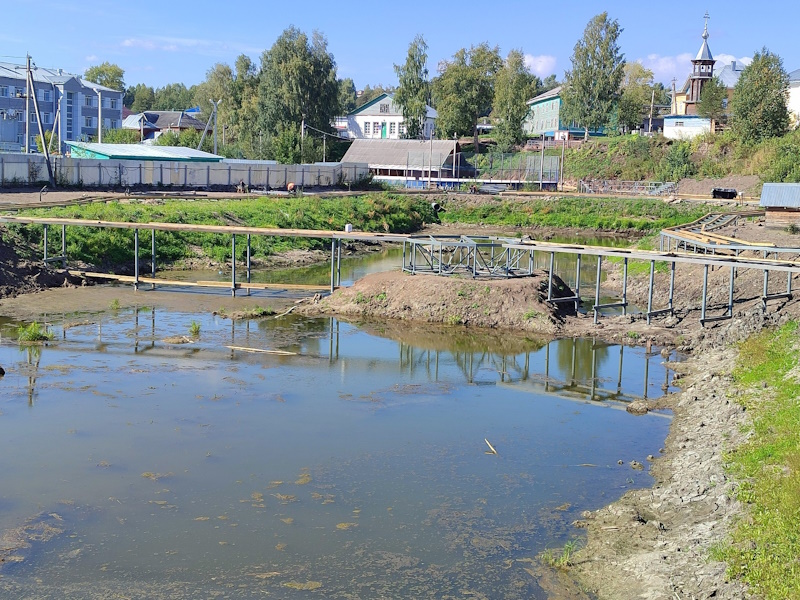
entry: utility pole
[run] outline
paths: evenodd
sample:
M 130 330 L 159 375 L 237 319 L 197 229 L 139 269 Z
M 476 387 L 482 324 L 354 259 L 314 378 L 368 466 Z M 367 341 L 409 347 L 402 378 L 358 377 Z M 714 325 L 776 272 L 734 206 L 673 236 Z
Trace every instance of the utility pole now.
M 217 113 L 218 105 L 221 103 L 222 99 L 215 102 L 212 98 L 210 101 L 213 106 L 214 130 L 214 154 L 217 154 Z
M 562 193 L 564 189 L 563 182 L 563 177 L 564 161 L 565 155 L 566 137 L 562 141 L 562 152 L 560 168 L 560 172 L 559 181 Z
M 655 89 L 653 88 L 651 96 L 651 102 L 649 116 L 649 122 L 648 133 L 652 133 L 652 123 L 653 117 L 654 103 L 654 99 Z
M 541 147 L 540 166 L 540 175 L 539 179 L 540 187 L 540 191 L 544 190 L 543 189 L 543 169 L 544 159 L 545 137 L 543 132 L 542 135 Z
M 30 107 L 29 102 L 31 85 L 30 87 L 31 75 L 31 57 L 26 52 L 26 79 L 25 102 L 25 152 L 27 155 L 30 151 L 30 126 L 29 128 L 30 120 Z
M 305 125 L 305 115 L 303 115 L 301 123 L 301 148 L 300 163 L 303 164 L 304 147 Z
M 102 111 L 102 101 L 101 90 L 98 88 L 94 88 L 97 94 L 98 106 L 98 126 L 97 130 L 98 134 L 98 143 L 102 143 L 102 128 L 103 124 Z
M 26 87 L 28 88 L 27 97 L 33 97 L 34 108 L 39 132 L 42 142 L 42 146 L 48 171 L 48 180 L 50 185 L 55 187 L 55 183 L 47 145 L 45 142 L 44 130 L 41 121 L 41 115 L 39 111 L 38 102 L 35 93 L 32 72 L 30 69 L 30 55 L 27 58 L 28 61 L 27 66 L 28 69 Z M 30 117 L 26 118 L 26 130 L 27 124 L 30 120 Z M 28 140 L 28 136 L 26 131 L 26 143 Z

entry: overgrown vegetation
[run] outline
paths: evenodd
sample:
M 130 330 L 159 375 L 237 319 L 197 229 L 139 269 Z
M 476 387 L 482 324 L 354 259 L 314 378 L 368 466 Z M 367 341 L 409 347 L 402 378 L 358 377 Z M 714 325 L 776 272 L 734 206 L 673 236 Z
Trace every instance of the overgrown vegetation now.
M 578 149 L 567 149 L 564 165 L 565 179 L 616 179 L 634 181 L 652 180 L 657 181 L 676 181 L 683 177 L 724 177 L 730 175 L 758 175 L 763 182 L 800 182 L 800 129 L 783 136 L 766 139 L 758 143 L 745 144 L 729 130 L 722 133 L 699 136 L 690 141 L 672 141 L 659 136 L 651 137 L 632 135 L 593 141 Z
M 726 457 L 728 470 L 739 483 L 738 499 L 747 504 L 747 516 L 738 523 L 728 543 L 715 551 L 716 558 L 727 561 L 732 576 L 741 578 L 748 583 L 756 594 L 768 600 L 800 597 L 800 584 L 798 518 L 800 514 L 800 437 L 796 434 L 800 428 L 800 382 L 797 371 L 800 349 L 798 345 L 798 323 L 792 322 L 777 330 L 765 331 L 751 337 L 742 344 L 734 377 L 744 393 L 740 400 L 752 417 L 752 432 L 747 441 Z
M 708 212 L 708 208 L 698 205 L 670 205 L 656 199 L 623 199 L 592 197 L 564 197 L 556 201 L 538 197 L 525 202 L 514 200 L 504 200 L 460 207 L 448 206 L 445 212 L 439 213 L 442 222 L 452 222 L 510 226 L 527 226 L 592 229 L 610 231 L 633 230 L 645 232 L 658 230 L 697 219 Z
M 183 223 L 328 230 L 343 230 L 346 223 L 351 223 L 356 230 L 392 233 L 408 233 L 416 231 L 426 222 L 436 222 L 436 215 L 428 202 L 421 198 L 385 193 L 374 193 L 361 196 L 327 199 L 317 197 L 277 199 L 270 198 L 205 201 L 168 200 L 158 204 L 125 203 L 117 202 L 28 211 L 22 214 L 37 216 L 64 217 L 107 221 Z M 133 263 L 134 232 L 130 230 L 103 228 L 67 228 L 67 253 L 71 260 L 79 260 L 98 265 L 120 265 Z M 156 231 L 156 253 L 159 264 L 175 262 L 201 253 L 219 262 L 230 261 L 230 235 L 203 233 L 185 233 Z M 291 249 L 322 249 L 330 243 L 326 238 L 310 238 L 252 236 L 251 249 L 253 258 L 260 258 Z M 12 226 L 30 243 L 41 244 L 42 227 Z M 140 260 L 150 260 L 149 234 L 140 240 Z M 237 260 L 244 259 L 246 248 L 243 242 L 237 245 Z
M 27 325 L 20 325 L 17 330 L 18 342 L 39 342 L 52 340 L 54 336 L 46 327 L 35 321 Z

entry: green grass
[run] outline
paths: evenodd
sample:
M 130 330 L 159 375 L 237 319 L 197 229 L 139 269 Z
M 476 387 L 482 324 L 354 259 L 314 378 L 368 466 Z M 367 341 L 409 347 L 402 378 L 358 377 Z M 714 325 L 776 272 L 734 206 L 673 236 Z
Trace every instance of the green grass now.
M 795 370 L 800 360 L 797 322 L 792 322 L 776 330 L 766 331 L 752 337 L 742 344 L 734 377 L 743 392 L 740 400 L 752 417 L 752 432 L 747 442 L 726 456 L 726 464 L 731 475 L 739 485 L 738 498 L 747 505 L 747 516 L 739 521 L 727 543 L 715 549 L 714 557 L 728 562 L 730 574 L 747 582 L 755 593 L 767 600 L 800 598 L 800 467 L 800 383 Z
M 577 540 L 569 540 L 561 550 L 559 554 L 550 549 L 544 551 L 541 556 L 542 561 L 549 566 L 558 569 L 565 569 L 572 566 L 572 559 L 574 555 L 580 548 Z
M 476 206 L 448 206 L 447 211 L 440 214 L 442 222 L 529 227 L 578 228 L 612 231 L 656 232 L 663 228 L 686 223 L 698 219 L 708 212 L 708 208 L 695 204 L 669 205 L 658 199 L 626 199 L 591 197 L 566 197 L 555 200 L 540 198 L 524 200 L 501 200 Z
M 196 321 L 192 320 L 189 327 L 189 330 L 192 337 L 199 337 L 201 329 L 200 323 Z
M 362 232 L 409 233 L 419 230 L 425 222 L 436 222 L 436 217 L 429 203 L 420 197 L 386 193 L 368 193 L 360 196 L 331 198 L 306 197 L 302 198 L 270 198 L 190 201 L 182 200 L 169 200 L 156 204 L 144 204 L 136 202 L 113 202 L 26 211 L 19 213 L 26 216 L 53 217 L 131 222 L 157 222 L 223 225 L 236 224 L 256 227 L 331 230 L 343 230 L 347 222 Z M 69 227 L 67 231 L 67 254 L 71 260 L 80 260 L 96 265 L 119 265 L 133 262 L 134 232 L 130 230 L 103 228 Z M 220 262 L 230 260 L 231 238 L 226 234 L 159 232 L 155 233 L 157 261 L 163 265 L 201 254 Z M 322 238 L 276 237 L 252 236 L 251 251 L 253 258 L 260 258 L 291 249 L 322 249 L 329 246 L 329 240 Z M 41 245 L 43 227 L 12 225 L 12 229 L 21 234 L 26 242 Z M 140 231 L 140 260 L 150 260 L 150 234 Z M 246 245 L 240 242 L 237 246 L 237 260 L 245 259 Z
M 39 342 L 52 340 L 54 336 L 53 332 L 48 331 L 46 327 L 34 321 L 28 325 L 20 325 L 17 330 L 18 342 Z

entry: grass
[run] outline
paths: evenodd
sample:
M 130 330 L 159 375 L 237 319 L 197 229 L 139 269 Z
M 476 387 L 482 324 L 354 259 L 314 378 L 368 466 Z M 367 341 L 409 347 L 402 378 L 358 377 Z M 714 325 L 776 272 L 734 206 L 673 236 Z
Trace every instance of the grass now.
M 48 331 L 46 327 L 35 321 L 27 325 L 20 325 L 17 330 L 18 340 L 20 342 L 39 342 L 52 340 L 54 336 L 53 332 Z
M 388 193 L 368 193 L 360 196 L 331 198 L 306 197 L 302 198 L 267 198 L 193 201 L 169 200 L 156 204 L 109 202 L 76 206 L 24 211 L 25 216 L 54 217 L 131 222 L 156 222 L 224 225 L 234 224 L 265 228 L 335 230 L 342 230 L 347 222 L 363 232 L 410 233 L 419 230 L 425 222 L 436 222 L 436 216 L 428 201 L 419 197 Z M 96 265 L 119 265 L 133 262 L 133 230 L 71 227 L 67 231 L 67 253 L 69 257 Z M 172 263 L 201 253 L 219 262 L 230 260 L 231 237 L 225 234 L 170 232 L 157 231 L 155 235 L 157 260 L 161 263 Z M 306 238 L 253 236 L 251 242 L 252 258 L 261 258 L 291 249 L 322 249 L 329 246 L 329 240 L 322 238 Z M 13 225 L 12 229 L 23 237 L 25 242 L 37 245 L 42 243 L 42 227 Z M 141 241 L 140 260 L 150 260 L 150 243 Z M 237 246 L 237 260 L 244 260 L 247 245 L 240 242 Z
M 199 337 L 201 329 L 200 323 L 196 321 L 192 320 L 189 327 L 189 330 L 192 337 Z
M 556 201 L 543 198 L 528 199 L 523 202 L 516 200 L 500 200 L 475 206 L 449 206 L 447 211 L 440 214 L 440 219 L 444 222 L 505 226 L 569 228 L 580 228 L 607 231 L 623 231 L 656 232 L 664 228 L 696 220 L 708 212 L 708 208 L 695 204 L 685 204 L 669 205 L 658 199 L 581 197 L 564 197 Z
M 579 549 L 579 544 L 577 540 L 569 540 L 564 546 L 559 554 L 550 549 L 544 551 L 541 556 L 544 563 L 551 567 L 561 569 L 565 569 L 572 566 L 572 558 Z
M 714 550 L 713 557 L 728 562 L 730 575 L 745 580 L 756 595 L 768 600 L 800 597 L 800 529 L 800 435 L 800 383 L 796 369 L 800 359 L 797 322 L 792 322 L 776 330 L 766 331 L 753 336 L 742 344 L 734 377 L 742 392 L 740 400 L 752 417 L 752 430 L 746 442 L 726 456 L 726 465 L 731 475 L 739 484 L 738 498 L 747 505 L 747 516 L 738 522 L 728 541 Z
M 120 309 L 121 305 L 119 300 L 115 298 L 111 302 L 109 306 L 111 310 L 116 311 Z

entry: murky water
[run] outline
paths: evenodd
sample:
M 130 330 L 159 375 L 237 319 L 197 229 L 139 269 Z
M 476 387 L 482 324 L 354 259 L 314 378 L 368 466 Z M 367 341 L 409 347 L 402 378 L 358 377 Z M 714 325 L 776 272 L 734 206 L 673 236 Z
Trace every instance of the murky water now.
M 110 315 L 80 315 L 65 329 L 55 325 L 56 341 L 37 349 L 17 346 L 11 326 L 2 327 L 0 363 L 8 372 L 0 381 L 0 531 L 17 532 L 17 547 L 0 567 L 0 596 L 19 598 L 107 597 L 198 598 L 308 597 L 308 588 L 325 598 L 465 597 L 544 598 L 536 578 L 536 554 L 582 535 L 569 524 L 584 510 L 598 508 L 630 489 L 653 484 L 649 475 L 626 464 L 659 452 L 670 422 L 664 414 L 633 416 L 624 411 L 625 402 L 638 396 L 658 397 L 670 383 L 659 356 L 587 340 L 543 341 L 478 337 L 453 328 L 391 331 L 381 324 L 360 328 L 330 319 L 283 318 L 234 323 L 217 317 L 143 309 Z M 192 320 L 201 327 L 198 339 L 188 333 Z M 248 352 L 240 348 L 288 352 L 282 355 Z M 189 338 L 185 345 L 164 341 L 171 336 Z M 489 455 L 485 437 L 498 452 Z

